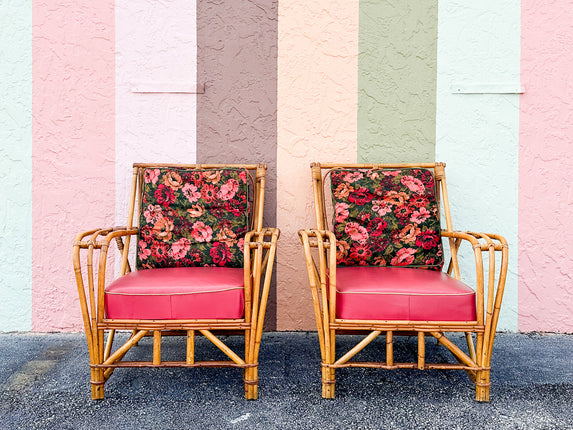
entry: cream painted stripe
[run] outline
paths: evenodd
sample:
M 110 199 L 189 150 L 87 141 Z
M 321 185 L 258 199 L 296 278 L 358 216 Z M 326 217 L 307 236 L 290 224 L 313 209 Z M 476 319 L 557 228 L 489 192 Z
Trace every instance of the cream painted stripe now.
M 278 146 L 277 223 L 281 230 L 280 245 L 277 252 L 277 314 L 277 330 L 301 330 L 315 329 L 311 298 L 302 250 L 297 234 L 298 229 L 316 227 L 313 216 L 311 179 L 309 166 L 312 161 L 337 162 L 357 162 L 357 69 L 359 0 L 329 0 L 319 1 L 293 0 L 279 3 L 278 68 Z
M 31 268 L 32 258 L 31 242 L 32 238 L 32 6 L 28 0 L 18 0 L 0 3 L 0 175 L 3 185 L 0 197 L 0 286 L 0 331 L 26 331 L 31 329 L 32 301 L 32 272 Z
M 181 0 L 136 2 L 129 0 L 115 0 L 116 41 L 116 224 L 125 225 L 127 213 L 127 199 L 131 178 L 133 162 L 165 162 L 196 163 L 196 94 L 189 92 L 196 88 L 197 65 L 196 0 Z
M 520 0 L 487 0 L 472 3 L 471 8 L 464 0 L 440 0 L 438 23 L 438 55 L 436 147 L 436 160 L 447 162 L 446 174 L 455 229 L 499 233 L 508 239 L 510 247 L 510 265 L 500 320 L 498 329 L 517 331 L 517 254 L 519 95 L 506 93 L 468 94 L 455 94 L 452 85 L 462 85 L 478 89 L 487 84 L 506 84 L 489 86 L 493 88 L 520 88 Z M 467 246 L 462 263 L 462 271 L 475 280 L 475 266 L 471 250 Z

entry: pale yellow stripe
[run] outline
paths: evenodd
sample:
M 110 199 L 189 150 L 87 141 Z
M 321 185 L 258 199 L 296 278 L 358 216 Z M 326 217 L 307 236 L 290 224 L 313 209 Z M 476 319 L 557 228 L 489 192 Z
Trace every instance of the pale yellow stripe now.
M 309 164 L 313 161 L 353 163 L 357 161 L 357 92 L 358 22 L 359 0 L 290 0 L 279 4 L 278 63 L 278 115 L 277 120 L 278 146 L 277 223 L 282 232 L 277 254 L 277 330 L 298 330 L 315 329 L 314 315 L 302 249 L 297 234 L 298 229 L 315 227 L 312 204 L 312 193 Z

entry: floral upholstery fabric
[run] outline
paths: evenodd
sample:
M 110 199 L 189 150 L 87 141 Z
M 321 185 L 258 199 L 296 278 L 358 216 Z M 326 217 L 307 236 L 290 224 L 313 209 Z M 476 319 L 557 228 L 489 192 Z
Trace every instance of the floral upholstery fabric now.
M 345 266 L 398 266 L 427 268 L 440 270 L 443 265 L 443 253 L 434 178 L 430 171 L 422 169 L 380 170 L 335 170 L 331 171 L 331 179 L 334 213 L 333 227 L 337 242 L 337 264 Z
M 244 238 L 249 226 L 248 206 L 248 188 L 247 171 L 242 169 L 195 170 L 184 169 L 150 168 L 145 170 L 142 188 L 137 257 L 137 267 L 142 269 L 172 267 L 213 266 L 242 267 Z

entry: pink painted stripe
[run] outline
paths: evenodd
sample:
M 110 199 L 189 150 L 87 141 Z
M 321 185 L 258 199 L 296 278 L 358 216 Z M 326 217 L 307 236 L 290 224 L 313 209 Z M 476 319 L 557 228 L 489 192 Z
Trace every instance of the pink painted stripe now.
M 114 205 L 114 134 L 114 72 L 114 0 L 104 0 L 93 2 L 51 2 L 33 0 L 33 171 L 32 328 L 36 331 L 66 331 L 83 329 L 71 261 L 71 247 L 73 239 L 78 232 L 101 226 L 112 225 Z
M 525 87 L 525 94 L 521 97 L 519 172 L 519 331 L 548 331 L 573 332 L 573 285 L 570 280 L 573 269 L 571 254 L 573 235 L 571 224 L 573 217 L 573 187 L 571 179 L 573 168 L 573 122 L 571 118 L 571 101 L 573 97 L 573 86 L 570 81 L 573 64 L 573 10 L 570 2 L 561 2 L 549 7 L 543 2 L 524 1 L 522 5 L 522 82 Z

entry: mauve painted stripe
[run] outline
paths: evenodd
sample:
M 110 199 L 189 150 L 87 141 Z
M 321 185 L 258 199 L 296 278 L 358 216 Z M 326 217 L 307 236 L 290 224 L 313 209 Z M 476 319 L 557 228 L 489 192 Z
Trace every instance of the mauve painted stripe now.
M 571 72 L 573 65 L 573 6 L 571 1 L 552 2 L 549 6 L 546 2 L 523 1 L 521 12 L 521 60 L 522 82 L 526 90 L 521 98 L 519 164 L 519 331 L 573 332 L 573 284 L 571 280 L 573 261 L 571 254 L 573 239 L 571 224 L 573 216 L 573 187 L 571 177 L 573 169 L 573 120 L 571 108 L 573 97 L 573 86 L 571 82 Z
M 128 199 L 133 162 L 167 162 L 194 163 L 196 159 L 196 94 L 186 92 L 196 83 L 196 1 L 184 0 L 173 0 L 168 2 L 116 0 L 116 143 L 116 223 L 123 225 L 126 221 Z M 169 87 L 169 91 L 182 91 L 179 93 L 157 92 L 138 92 L 143 91 L 160 91 L 162 87 Z
M 31 308 L 32 298 L 31 281 L 32 201 L 32 59 L 32 5 L 26 0 L 0 1 L 0 179 L 4 185 L 0 194 L 0 285 L 0 331 L 27 331 L 31 329 Z
M 72 241 L 78 232 L 113 223 L 114 193 L 114 0 L 104 0 L 93 2 L 68 2 L 62 3 L 33 0 L 33 140 L 32 163 L 33 168 L 32 287 L 32 328 L 36 331 L 66 331 L 83 329 L 71 259 Z
M 197 162 L 238 163 L 266 163 L 268 167 L 266 186 L 264 219 L 267 226 L 276 226 L 277 193 L 276 189 L 277 139 L 277 27 L 278 0 L 268 0 L 221 2 L 217 3 L 205 0 L 197 0 L 197 68 L 198 84 L 205 84 L 205 93 L 198 95 L 197 108 Z M 267 328 L 276 328 L 276 289 L 273 285 L 267 310 Z

